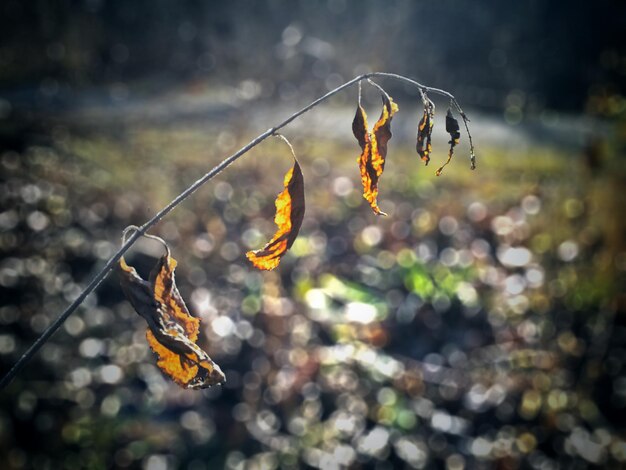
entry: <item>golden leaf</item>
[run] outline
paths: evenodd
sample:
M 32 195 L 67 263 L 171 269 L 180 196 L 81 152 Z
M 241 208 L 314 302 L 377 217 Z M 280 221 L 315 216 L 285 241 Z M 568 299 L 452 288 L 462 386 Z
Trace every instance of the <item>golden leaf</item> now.
M 393 115 L 398 111 L 398 107 L 391 98 L 384 94 L 382 94 L 383 108 L 381 114 L 372 131 L 368 133 L 366 113 L 359 104 L 352 124 L 353 132 L 361 147 L 362 152 L 358 160 L 363 188 L 363 196 L 369 203 L 374 212 L 379 215 L 387 215 L 377 206 L 378 186 L 378 181 L 384 170 L 388 142 L 392 136 L 390 126 Z
M 174 272 L 177 262 L 168 253 L 162 257 L 150 276 L 150 283 L 139 276 L 134 268 L 128 265 L 122 256 L 119 263 L 122 290 L 137 313 L 145 319 L 148 325 L 146 336 L 150 347 L 158 356 L 157 364 L 160 369 L 182 387 L 195 389 L 208 387 L 226 381 L 223 372 L 196 343 L 199 329 L 199 319 L 191 316 L 175 284 Z
M 277 267 L 282 257 L 292 245 L 298 235 L 304 216 L 305 209 L 304 184 L 302 172 L 298 162 L 294 160 L 294 165 L 286 174 L 284 178 L 284 190 L 277 197 L 275 202 L 276 212 L 274 221 L 278 228 L 271 240 L 267 243 L 263 249 L 247 252 L 246 256 L 256 268 L 263 270 L 271 270 Z

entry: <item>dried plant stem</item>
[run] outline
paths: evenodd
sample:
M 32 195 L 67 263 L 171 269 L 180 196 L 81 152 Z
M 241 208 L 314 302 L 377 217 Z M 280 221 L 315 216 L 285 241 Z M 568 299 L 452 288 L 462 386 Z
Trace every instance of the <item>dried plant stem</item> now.
M 224 160 L 188 187 L 153 217 L 136 230 L 124 242 L 121 247 L 105 264 L 78 296 L 46 329 L 19 359 L 0 381 L 0 390 L 7 386 L 26 364 L 58 329 L 65 321 L 100 284 L 107 276 L 118 261 L 135 242 L 164 217 L 206 183 L 235 161 L 269 137 L 276 134 L 278 130 L 286 126 L 300 116 L 328 99 L 339 92 L 355 84 L 373 77 L 390 78 L 403 81 L 417 87 L 421 93 L 434 93 L 448 97 L 458 110 L 465 122 L 469 121 L 454 96 L 446 91 L 426 86 L 408 78 L 397 74 L 378 72 L 373 72 L 360 75 L 330 91 L 293 114 L 280 123 L 262 133 L 236 152 Z M 474 153 L 472 145 L 471 150 L 473 158 Z
M 293 147 L 289 140 L 283 135 L 279 133 L 275 133 L 274 136 L 282 140 L 289 148 L 294 159 L 295 160 L 297 161 L 297 159 L 294 148 Z

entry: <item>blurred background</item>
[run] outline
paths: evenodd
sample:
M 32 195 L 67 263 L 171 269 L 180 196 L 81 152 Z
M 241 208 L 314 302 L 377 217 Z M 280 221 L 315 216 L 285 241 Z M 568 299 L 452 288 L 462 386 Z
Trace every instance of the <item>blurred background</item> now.
M 0 395 L 0 460 L 3 468 L 143 468 L 148 469 L 391 468 L 617 468 L 625 466 L 626 374 L 626 198 L 626 97 L 625 6 L 617 2 L 375 1 L 210 1 L 3 0 L 0 6 L 0 368 L 2 375 L 115 252 L 123 227 L 144 222 L 203 173 L 251 139 L 332 88 L 366 71 L 396 72 L 453 93 L 468 113 L 478 159 L 476 172 L 469 169 L 467 136 L 463 133 L 453 161 L 439 178 L 433 174 L 448 152 L 443 116 L 449 103 L 437 96 L 433 162 L 425 168 L 415 153 L 416 128 L 422 112 L 417 90 L 387 79 L 377 80 L 399 105 L 378 201 L 388 218 L 375 217 L 362 197 L 356 160 L 361 151 L 350 130 L 358 91 L 349 88 L 285 128 L 304 170 L 307 210 L 300 236 L 276 272 L 258 272 L 245 260 L 245 251 L 261 247 L 273 234 L 274 199 L 291 164 L 288 148 L 275 138 L 257 147 L 175 210 L 152 231 L 167 240 L 179 264 L 176 281 L 191 311 L 202 319 L 200 344 L 227 374 L 227 384 L 202 391 L 184 391 L 163 376 L 145 340 L 146 325 L 123 298 L 116 275 L 109 276 Z M 126 257 L 145 277 L 163 251 L 157 243 L 140 240 Z M 365 85 L 363 101 L 372 123 L 380 111 L 379 92 Z

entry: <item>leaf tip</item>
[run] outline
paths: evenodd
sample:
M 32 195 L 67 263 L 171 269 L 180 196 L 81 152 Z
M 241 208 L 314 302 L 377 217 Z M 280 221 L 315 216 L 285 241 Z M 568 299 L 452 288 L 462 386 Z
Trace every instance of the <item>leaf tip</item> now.
M 273 270 L 279 265 L 280 261 L 280 257 L 271 258 L 262 256 L 262 250 L 254 250 L 246 252 L 247 259 L 251 262 L 254 267 L 260 270 L 269 271 Z

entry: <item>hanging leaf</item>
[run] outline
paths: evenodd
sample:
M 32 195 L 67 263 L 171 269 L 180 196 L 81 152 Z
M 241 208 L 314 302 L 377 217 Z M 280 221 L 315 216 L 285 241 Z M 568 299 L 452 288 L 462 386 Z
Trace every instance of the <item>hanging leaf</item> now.
M 366 147 L 370 145 L 370 138 L 368 130 L 367 116 L 363 108 L 359 104 L 353 121 L 352 126 L 353 133 L 359 144 L 362 150 L 362 151 L 366 151 Z
M 304 216 L 305 209 L 304 184 L 302 172 L 298 162 L 294 159 L 294 165 L 286 174 L 284 178 L 284 190 L 277 197 L 275 202 L 276 210 L 274 221 L 278 228 L 270 242 L 261 250 L 250 251 L 245 254 L 255 267 L 262 270 L 271 270 L 277 267 L 281 258 L 293 244 L 300 230 Z
M 438 177 L 442 172 L 444 167 L 449 164 L 452 158 L 455 146 L 459 144 L 460 138 L 460 129 L 458 121 L 454 118 L 452 114 L 450 109 L 448 109 L 446 117 L 446 130 L 450 135 L 450 142 L 449 140 L 450 147 L 447 159 L 445 163 L 435 172 Z
M 368 133 L 367 115 L 359 103 L 352 126 L 354 134 L 362 150 L 361 154 L 358 160 L 363 188 L 363 196 L 369 203 L 374 212 L 378 215 L 387 215 L 378 208 L 377 202 L 378 190 L 378 181 L 384 170 L 388 142 L 392 136 L 390 126 L 393 115 L 398 111 L 398 107 L 387 94 L 382 94 L 383 106 L 381 114 L 372 131 Z
M 426 98 L 424 100 L 424 114 L 418 125 L 417 141 L 416 146 L 416 150 L 422 160 L 427 166 L 430 160 L 430 155 L 432 151 L 432 146 L 431 142 L 432 136 L 432 131 L 434 123 L 434 106 L 432 102 Z
M 169 251 L 162 257 L 150 275 L 150 283 L 139 276 L 134 268 L 128 265 L 122 257 L 119 262 L 119 270 L 121 277 L 121 286 L 125 295 L 137 313 L 145 319 L 148 325 L 146 336 L 150 347 L 158 356 L 157 366 L 181 387 L 192 389 L 205 388 L 225 381 L 225 376 L 217 364 L 196 344 L 199 330 L 199 319 L 191 316 L 175 284 L 174 272 L 177 262 L 170 255 Z

